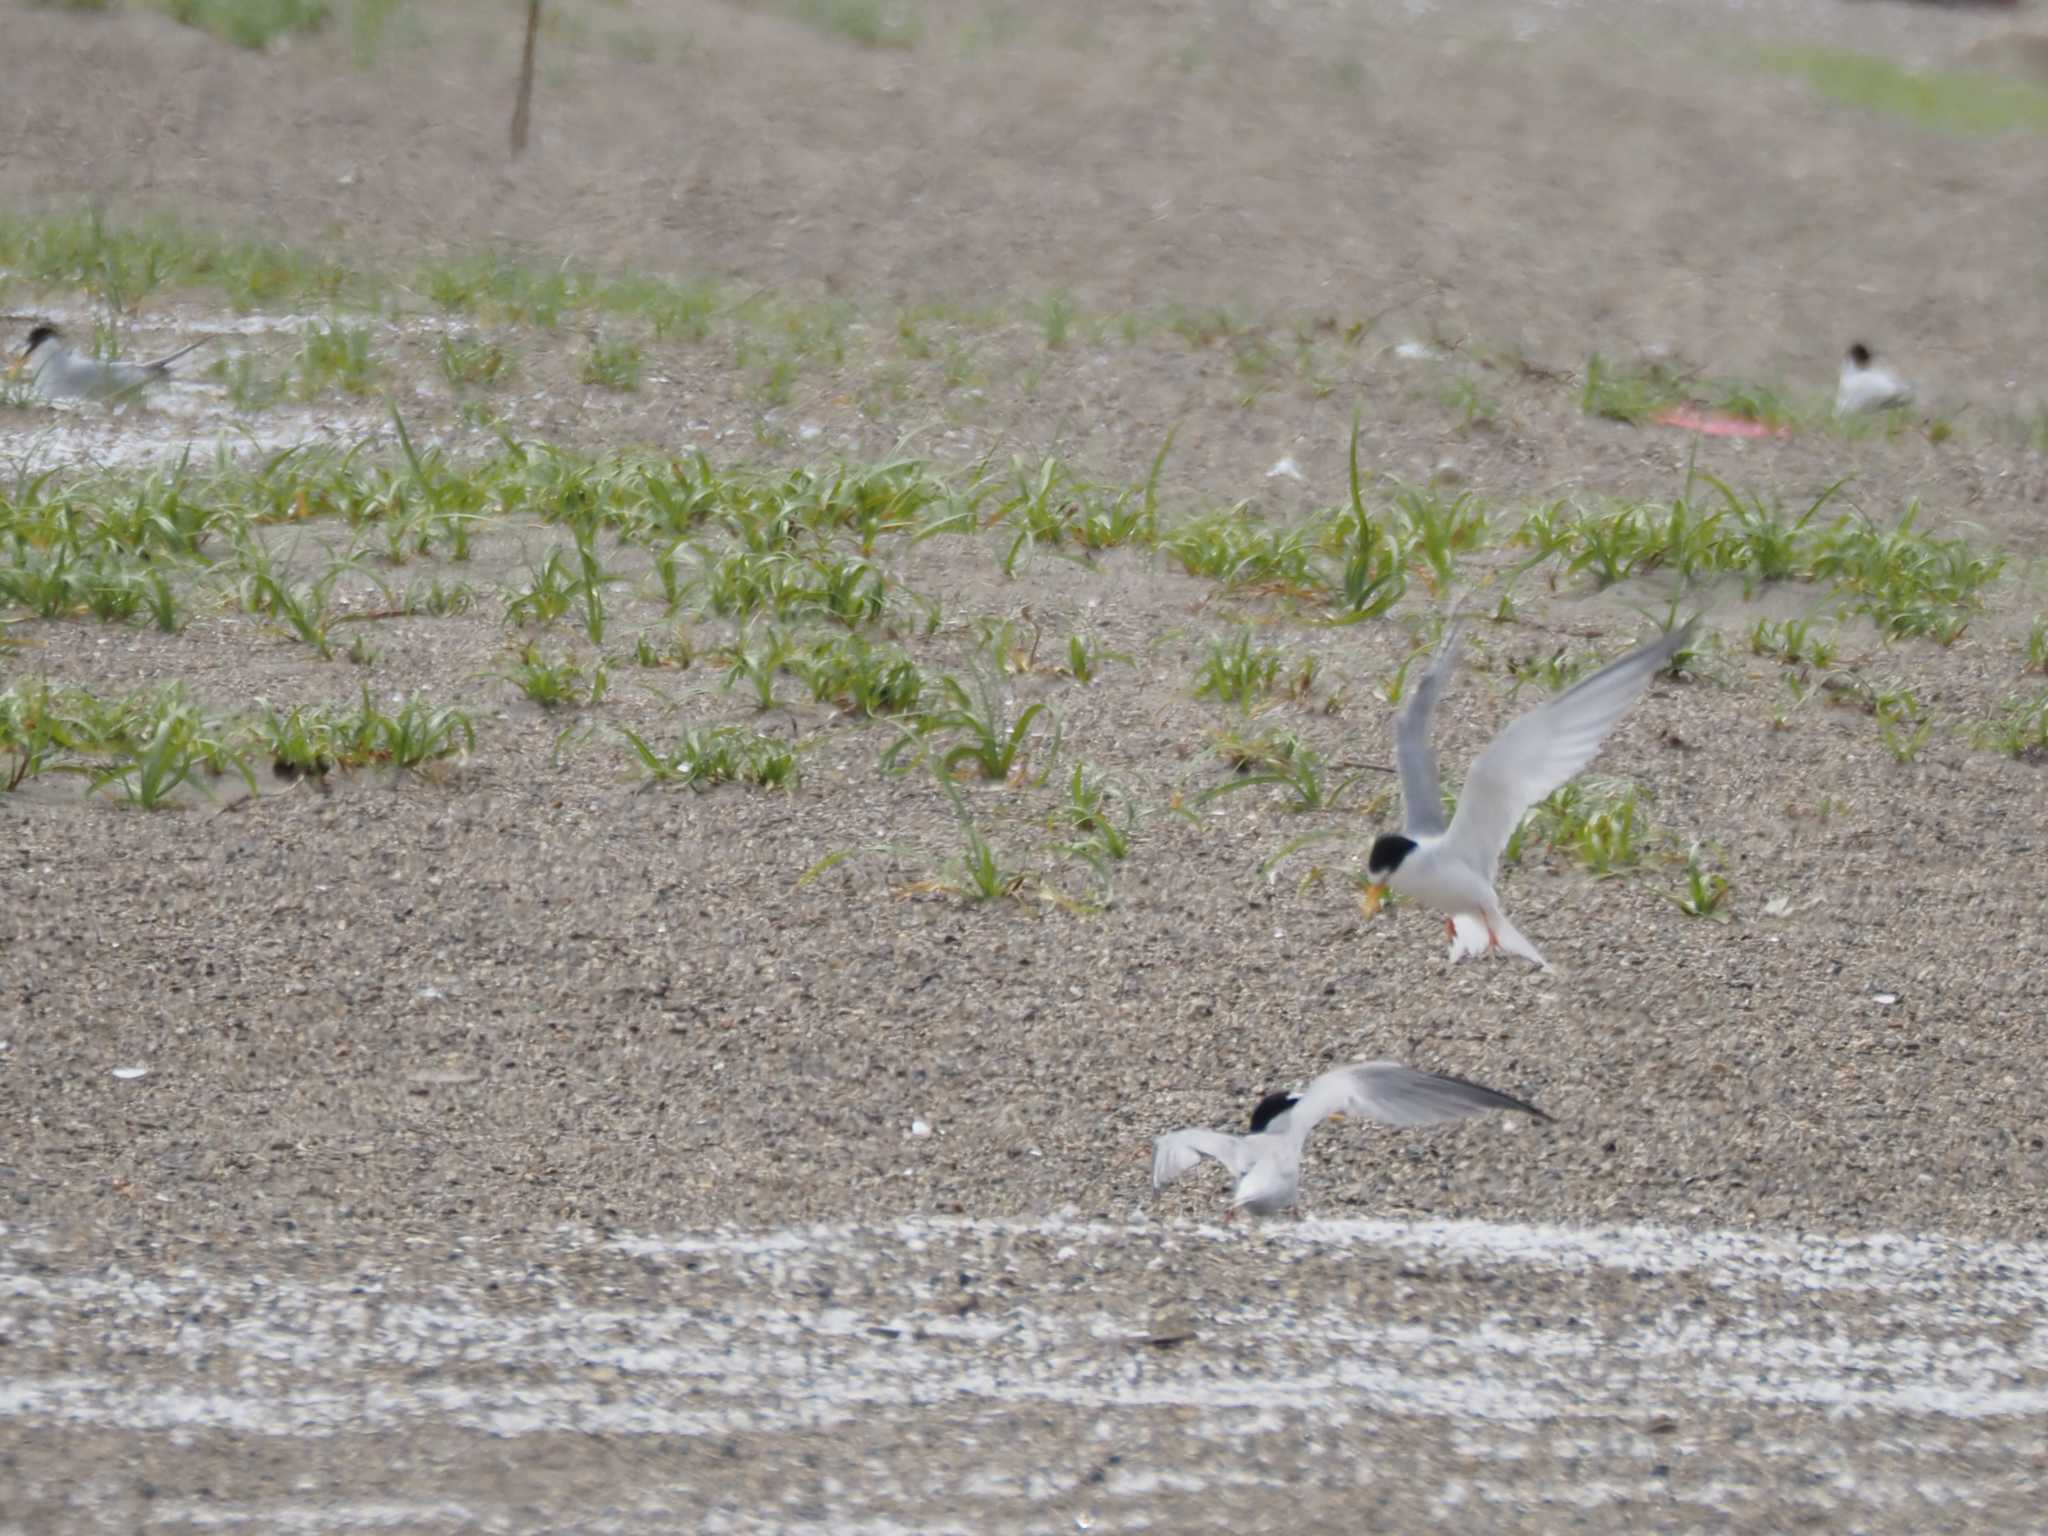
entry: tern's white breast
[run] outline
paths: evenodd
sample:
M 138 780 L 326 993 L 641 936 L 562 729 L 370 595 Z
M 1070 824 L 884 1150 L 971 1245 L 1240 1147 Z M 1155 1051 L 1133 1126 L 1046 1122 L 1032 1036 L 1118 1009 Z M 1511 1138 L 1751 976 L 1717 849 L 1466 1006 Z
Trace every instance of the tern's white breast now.
M 1393 889 L 1407 898 L 1439 912 L 1450 914 L 1463 912 L 1476 913 L 1498 907 L 1490 882 L 1464 861 L 1447 852 L 1438 841 L 1421 842 L 1400 865 L 1389 881 Z
M 1907 402 L 1911 397 L 1911 388 L 1889 370 L 1881 366 L 1860 369 L 1845 363 L 1841 372 L 1836 405 L 1836 414 L 1847 414 Z

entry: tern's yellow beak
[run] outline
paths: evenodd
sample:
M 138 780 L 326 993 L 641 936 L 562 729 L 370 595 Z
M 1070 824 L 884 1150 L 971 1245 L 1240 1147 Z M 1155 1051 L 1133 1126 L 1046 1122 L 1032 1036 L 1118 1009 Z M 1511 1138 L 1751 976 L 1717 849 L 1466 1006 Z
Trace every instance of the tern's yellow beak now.
M 1374 917 L 1384 903 L 1388 887 L 1385 882 L 1377 882 L 1367 886 L 1361 896 L 1361 904 L 1364 915 L 1368 918 Z
M 28 352 L 23 350 L 14 360 L 8 370 L 7 376 L 10 380 L 18 378 L 21 374 L 28 360 Z

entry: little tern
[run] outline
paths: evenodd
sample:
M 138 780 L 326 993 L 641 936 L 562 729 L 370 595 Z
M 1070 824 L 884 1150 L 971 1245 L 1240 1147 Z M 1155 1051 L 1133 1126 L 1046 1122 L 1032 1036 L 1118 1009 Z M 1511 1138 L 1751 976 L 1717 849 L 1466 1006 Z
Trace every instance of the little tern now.
M 1871 349 L 1859 342 L 1851 345 L 1841 364 L 1835 410 L 1838 416 L 1910 403 L 1913 395 L 1912 388 L 1888 368 L 1876 362 Z
M 1291 1208 L 1298 1196 L 1302 1155 L 1310 1132 L 1324 1120 L 1350 1115 L 1394 1127 L 1428 1126 L 1495 1110 L 1519 1111 L 1546 1121 L 1552 1118 L 1531 1104 L 1477 1084 L 1387 1061 L 1350 1064 L 1319 1075 L 1298 1092 L 1269 1093 L 1254 1109 L 1248 1134 L 1241 1136 L 1197 1128 L 1172 1131 L 1156 1138 L 1153 1162 L 1153 1188 L 1162 1190 L 1207 1157 L 1225 1166 L 1237 1180 L 1225 1221 L 1241 1209 L 1265 1216 Z
M 44 323 L 31 330 L 25 349 L 11 371 L 15 376 L 28 369 L 35 392 L 47 399 L 107 399 L 120 397 L 169 378 L 169 365 L 214 337 L 205 336 L 172 353 L 148 363 L 105 361 L 75 351 L 66 345 L 56 327 Z
M 1469 953 L 1509 952 L 1547 969 L 1541 953 L 1506 919 L 1494 887 L 1498 863 L 1512 834 L 1530 808 L 1568 781 L 1590 762 L 1613 727 L 1652 679 L 1692 639 L 1696 618 L 1602 668 L 1550 702 L 1512 721 L 1477 758 L 1463 784 L 1455 814 L 1447 823 L 1430 731 L 1430 714 L 1456 662 L 1461 631 L 1454 623 L 1397 722 L 1396 755 L 1403 802 L 1403 831 L 1378 836 L 1368 857 L 1367 914 L 1375 913 L 1388 888 L 1444 915 L 1454 961 Z M 1474 924 L 1484 928 L 1484 946 L 1468 928 Z

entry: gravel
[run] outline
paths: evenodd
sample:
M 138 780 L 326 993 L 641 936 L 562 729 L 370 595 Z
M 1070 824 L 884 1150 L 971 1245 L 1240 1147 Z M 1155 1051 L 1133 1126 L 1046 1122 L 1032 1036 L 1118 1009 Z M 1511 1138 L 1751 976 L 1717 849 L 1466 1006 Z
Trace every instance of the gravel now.
M 751 374 L 678 339 L 648 350 L 661 387 L 614 399 L 575 386 L 580 346 L 525 336 L 506 420 L 555 441 L 806 460 L 877 453 L 920 426 L 943 464 L 1052 447 L 1104 478 L 1140 476 L 1175 423 L 1169 513 L 1254 497 L 1276 517 L 1340 499 L 1354 406 L 1366 468 L 1517 505 L 1568 494 L 1676 495 L 1695 448 L 1684 435 L 1584 418 L 1570 374 L 1595 349 L 1828 388 L 1841 344 L 1860 333 L 1913 373 L 1955 429 L 1698 445 L 1698 467 L 1795 507 L 1852 473 L 1844 506 L 1956 528 L 2015 556 L 1986 611 L 1952 650 L 1843 628 L 1840 671 L 1914 692 L 1939 729 L 1913 762 L 1827 693 L 1792 711 L 1782 667 L 1748 652 L 1751 624 L 1810 612 L 1818 591 L 1699 591 L 1719 640 L 1693 679 L 1655 684 L 1593 770 L 1642 784 L 1658 850 L 1641 875 L 1604 882 L 1539 849 L 1503 882 L 1515 921 L 1558 967 L 1444 963 L 1440 925 L 1414 910 L 1363 920 L 1348 881 L 1390 806 L 1387 685 L 1427 611 L 1334 629 L 1275 593 L 1226 594 L 1151 556 L 1034 557 L 1008 582 L 984 540 L 885 549 L 893 576 L 944 604 L 938 633 L 902 637 L 927 666 L 967 666 L 981 618 L 1038 628 L 1039 668 L 1008 686 L 1059 713 L 1064 747 L 1047 782 L 962 786 L 969 814 L 1025 881 L 1016 897 L 974 906 L 942 888 L 965 834 L 931 775 L 882 771 L 894 730 L 794 705 L 757 716 L 711 670 L 617 672 L 603 707 L 558 717 L 516 699 L 500 611 L 375 623 L 367 673 L 210 608 L 174 637 L 72 622 L 13 625 L 0 666 L 109 691 L 178 679 L 211 708 L 424 691 L 478 711 L 478 750 L 424 774 L 349 774 L 147 816 L 37 782 L 0 806 L 0 1530 L 1265 1530 L 1364 1517 L 1389 1528 L 1925 1530 L 1953 1519 L 2019 1529 L 2038 1504 L 2044 1196 L 2044 768 L 1973 746 L 1969 728 L 2022 691 L 2048 490 L 2040 448 L 1997 424 L 2042 398 L 2037 157 L 1824 105 L 1795 83 L 1724 62 L 1767 22 L 1720 7 L 1658 7 L 1655 38 L 1616 76 L 1609 7 L 1480 6 L 1416 18 L 1408 8 L 1062 8 L 1000 69 L 953 48 L 860 54 L 748 8 L 681 7 L 701 55 L 680 150 L 673 80 L 607 91 L 598 54 L 572 54 L 536 106 L 540 146 L 520 178 L 494 168 L 504 75 L 425 46 L 355 75 L 318 39 L 280 58 L 235 55 L 152 16 L 11 12 L 0 89 L 17 119 L 0 207 L 95 199 L 405 254 L 492 237 L 590 261 L 699 266 L 901 300 L 1072 290 L 1094 309 L 1231 302 L 1327 335 L 1398 300 L 1328 393 L 1171 334 L 1124 345 L 1004 324 L 983 341 L 979 407 L 911 370 L 906 404 L 860 404 L 889 359 L 872 334 L 767 416 Z M 1224 1233 L 1221 1175 L 1149 1192 L 1150 1138 L 1180 1125 L 1239 1126 L 1260 1093 L 1368 1055 L 1463 1075 L 1541 1104 L 1556 1124 L 1318 1132 L 1300 1219 Z M 1314 689 L 1259 716 L 1366 778 L 1332 811 L 1297 816 L 1263 789 L 1203 801 L 1232 712 L 1191 695 L 1207 642 L 1244 624 L 1321 667 Z M 1526 577 L 1513 622 L 1480 625 L 1438 717 L 1453 770 L 1517 709 L 1507 661 L 1624 649 L 1670 594 L 1656 581 L 1595 593 Z M 659 732 L 715 718 L 806 741 L 793 793 L 642 791 L 612 727 Z M 1977 15 L 1799 4 L 1767 25 L 1935 62 L 1993 25 Z M 1061 847 L 1064 775 L 1085 760 L 1144 812 L 1107 892 Z M 398 329 L 389 354 L 428 431 L 462 442 L 425 334 Z M 1670 899 L 1692 844 L 1733 883 L 1728 922 L 1689 919 Z M 475 565 L 410 571 L 498 582 L 555 537 L 524 527 L 481 536 Z M 177 411 L 77 427 L 81 454 L 191 430 Z M 1049 669 L 1075 630 L 1124 657 L 1085 688 Z M 619 588 L 616 636 L 659 613 Z M 1413 362 L 1377 350 L 1415 337 L 1447 355 Z M 6 412 L 11 451 L 48 423 Z

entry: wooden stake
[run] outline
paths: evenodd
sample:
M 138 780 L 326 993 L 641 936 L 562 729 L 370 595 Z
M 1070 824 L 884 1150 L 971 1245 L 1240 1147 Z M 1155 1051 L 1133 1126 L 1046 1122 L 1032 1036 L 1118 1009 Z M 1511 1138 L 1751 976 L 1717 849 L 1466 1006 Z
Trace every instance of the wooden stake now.
M 529 0 L 529 6 L 520 74 L 515 105 L 510 131 L 511 153 L 515 158 L 524 152 L 527 143 L 530 118 L 530 103 L 535 67 L 537 40 L 541 10 L 541 0 Z

